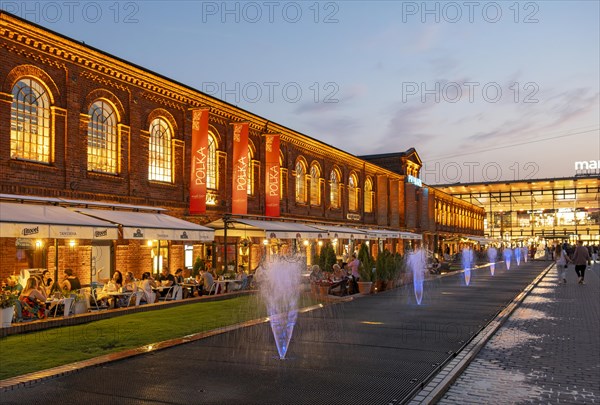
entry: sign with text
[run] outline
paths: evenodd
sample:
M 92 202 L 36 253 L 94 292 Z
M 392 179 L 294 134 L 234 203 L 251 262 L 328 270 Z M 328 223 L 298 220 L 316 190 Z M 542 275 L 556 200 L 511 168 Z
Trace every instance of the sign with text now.
M 247 208 L 248 173 L 251 162 L 248 161 L 248 123 L 237 123 L 233 124 L 233 156 L 232 201 L 232 214 L 247 214 Z
M 271 217 L 280 217 L 280 191 L 281 187 L 280 180 L 280 165 L 279 161 L 280 145 L 280 139 L 279 135 L 274 135 L 270 134 L 266 136 L 266 172 L 265 215 Z
M 192 136 L 191 169 L 190 192 L 190 214 L 202 214 L 206 212 L 206 200 L 207 188 L 206 181 L 207 177 L 208 151 L 208 127 L 209 109 L 194 109 L 192 112 Z

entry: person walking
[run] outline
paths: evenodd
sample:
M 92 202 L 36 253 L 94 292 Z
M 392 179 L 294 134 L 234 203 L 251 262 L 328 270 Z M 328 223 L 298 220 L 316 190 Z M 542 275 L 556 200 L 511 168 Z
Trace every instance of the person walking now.
M 566 252 L 559 243 L 558 245 L 557 243 L 554 254 L 556 264 L 557 274 L 559 279 L 558 284 L 565 283 L 567 282 L 566 278 L 566 274 L 567 264 L 569 260 L 568 256 Z
M 579 240 L 573 254 L 572 261 L 575 265 L 575 270 L 579 278 L 579 284 L 584 284 L 585 271 L 590 258 L 588 250 L 583 245 L 583 241 Z

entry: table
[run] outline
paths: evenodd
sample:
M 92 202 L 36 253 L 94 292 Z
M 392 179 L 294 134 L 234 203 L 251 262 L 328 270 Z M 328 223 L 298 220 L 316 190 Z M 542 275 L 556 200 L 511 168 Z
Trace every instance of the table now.
M 184 288 L 186 288 L 190 290 L 190 297 L 193 297 L 194 295 L 194 290 L 202 286 L 197 285 L 199 284 L 191 283 L 181 283 L 183 284 L 179 284 Z
M 228 286 L 232 283 L 242 283 L 242 280 L 233 279 L 229 279 L 227 280 L 214 280 L 214 283 L 209 292 L 209 296 L 214 289 L 214 294 L 218 293 L 217 292 L 217 287 L 215 286 L 221 286 L 223 287 L 219 290 L 226 292 L 231 292 L 227 290 L 231 287 Z
M 54 317 L 56 317 L 58 312 L 59 305 L 64 305 L 63 316 L 67 317 L 70 312 L 71 306 L 74 300 L 73 298 L 64 298 L 56 299 L 58 298 L 46 299 L 46 305 L 49 305 L 48 312 L 48 316 L 52 315 L 51 314 L 54 308 Z
M 111 297 L 113 298 L 113 308 L 117 309 L 117 301 L 119 298 L 128 297 L 130 301 L 132 295 L 135 293 L 131 291 L 127 291 L 125 292 L 108 292 L 107 294 Z M 129 301 L 127 301 L 127 305 L 124 306 L 129 306 Z

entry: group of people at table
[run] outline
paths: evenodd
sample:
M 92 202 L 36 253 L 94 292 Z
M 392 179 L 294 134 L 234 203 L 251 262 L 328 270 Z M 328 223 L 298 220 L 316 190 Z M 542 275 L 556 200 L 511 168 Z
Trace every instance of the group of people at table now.
M 175 298 L 175 286 L 181 286 L 181 298 L 185 298 L 204 295 L 212 292 L 217 293 L 213 271 L 201 270 L 195 277 L 191 277 L 190 269 L 178 269 L 173 276 L 166 265 L 164 266 L 156 280 L 150 272 L 144 272 L 138 281 L 130 270 L 123 275 L 119 270 L 115 271 L 111 279 L 107 280 L 103 287 L 91 292 L 95 297 L 95 303 L 99 308 L 118 307 L 126 307 L 140 295 L 139 303 L 156 303 L 162 297 L 166 299 Z M 75 276 L 72 269 L 65 269 L 61 281 L 54 283 L 48 270 L 44 270 L 41 274 L 29 277 L 23 288 L 17 276 L 10 276 L 2 284 L 2 290 L 18 296 L 18 302 L 16 306 L 17 320 L 34 319 L 44 319 L 54 310 L 56 306 L 63 303 L 57 298 L 67 292 L 77 293 L 82 287 L 80 280 Z M 230 290 L 238 290 L 246 287 L 248 278 L 241 265 Z
M 352 254 L 352 259 L 347 263 L 344 262 L 333 264 L 331 272 L 324 271 L 317 265 L 312 265 L 309 277 L 311 283 L 316 285 L 328 287 L 328 294 L 339 295 L 343 295 L 352 294 L 358 292 L 357 282 L 359 281 L 360 277 L 358 269 L 360 265 L 360 261 L 356 258 L 356 254 Z

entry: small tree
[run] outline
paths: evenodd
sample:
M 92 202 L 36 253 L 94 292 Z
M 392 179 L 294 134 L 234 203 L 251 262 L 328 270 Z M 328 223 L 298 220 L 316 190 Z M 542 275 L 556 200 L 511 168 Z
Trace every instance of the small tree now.
M 322 249 L 319 258 L 319 265 L 322 270 L 327 272 L 331 272 L 333 264 L 335 264 L 337 260 L 336 257 L 335 252 L 330 242 L 328 242 Z
M 365 243 L 363 243 L 360 248 L 357 257 L 360 262 L 359 271 L 361 281 L 375 281 L 376 275 L 372 271 L 374 261 Z

